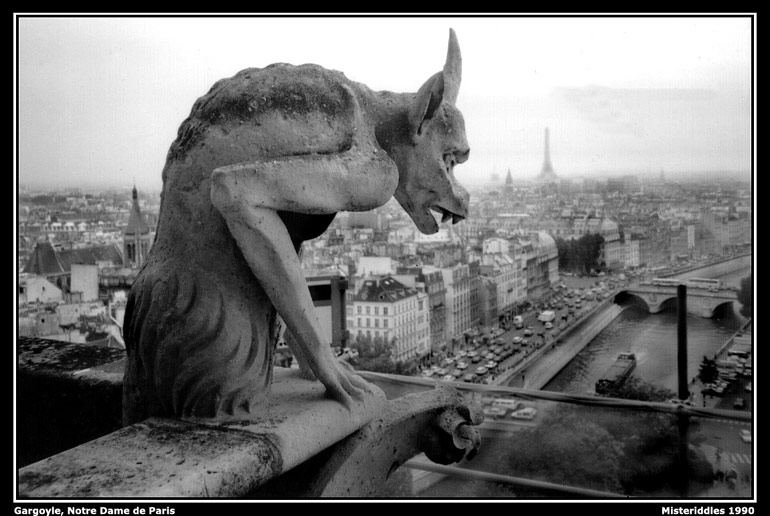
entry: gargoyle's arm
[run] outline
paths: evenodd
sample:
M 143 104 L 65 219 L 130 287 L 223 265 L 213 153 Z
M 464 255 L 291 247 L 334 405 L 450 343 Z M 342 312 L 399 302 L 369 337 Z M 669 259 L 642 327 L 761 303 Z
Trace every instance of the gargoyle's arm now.
M 364 211 L 382 205 L 390 199 L 398 183 L 398 173 L 395 165 L 385 153 L 374 144 L 372 129 L 356 123 L 359 133 L 348 151 L 337 154 L 294 156 L 225 166 L 214 171 L 211 184 L 211 198 L 214 205 L 221 213 L 252 271 L 292 333 L 305 362 L 334 398 L 349 406 L 353 398 L 360 398 L 360 389 L 366 389 L 366 382 L 338 365 L 324 337 L 301 269 L 301 265 L 287 229 L 276 211 L 286 211 L 311 214 L 329 214 L 347 210 Z

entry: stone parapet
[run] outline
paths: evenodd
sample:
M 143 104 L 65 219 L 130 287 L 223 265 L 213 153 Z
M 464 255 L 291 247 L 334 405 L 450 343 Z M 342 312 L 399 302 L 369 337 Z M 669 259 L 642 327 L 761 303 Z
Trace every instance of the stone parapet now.
M 100 411 L 111 414 L 107 423 L 85 432 L 82 424 L 68 420 L 64 412 L 46 425 L 45 414 L 37 414 L 38 423 L 52 436 L 64 430 L 73 435 L 68 446 L 32 463 L 19 462 L 18 493 L 21 498 L 90 498 L 227 497 L 355 497 L 374 496 L 378 488 L 404 463 L 421 452 L 442 465 L 473 456 L 481 441 L 475 426 L 481 424 L 483 418 L 480 408 L 470 404 L 453 388 L 441 385 L 434 389 L 389 400 L 374 383 L 362 402 L 349 409 L 327 397 L 322 383 L 302 378 L 298 370 L 275 367 L 270 402 L 265 415 L 248 421 L 240 420 L 213 423 L 209 420 L 151 418 L 120 429 L 120 390 L 123 360 L 120 351 L 63 343 L 69 350 L 52 341 L 29 339 L 19 342 L 19 370 L 29 383 L 19 401 L 23 412 L 36 412 L 30 402 L 34 391 L 40 399 L 54 377 L 60 384 L 60 390 L 78 398 L 83 407 L 95 395 L 90 420 L 96 420 Z M 50 448 L 28 442 L 38 456 Z M 112 394 L 99 397 L 102 389 Z

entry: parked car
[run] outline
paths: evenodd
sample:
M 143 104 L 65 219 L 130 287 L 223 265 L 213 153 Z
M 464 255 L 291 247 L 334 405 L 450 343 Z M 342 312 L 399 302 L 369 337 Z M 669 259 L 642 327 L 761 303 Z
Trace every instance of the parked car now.
M 463 376 L 463 381 L 468 382 L 473 382 L 477 377 L 478 376 L 473 373 L 468 373 Z
M 734 400 L 733 407 L 737 409 L 742 409 L 746 407 L 745 399 L 739 397 Z
M 531 325 L 529 325 L 524 331 L 524 335 L 526 336 L 530 336 L 534 334 L 534 327 Z
M 537 409 L 531 407 L 522 408 L 511 412 L 510 417 L 514 419 L 533 420 L 537 413 Z
M 455 379 L 454 375 L 448 374 L 443 376 L 442 377 L 441 379 L 445 381 L 454 381 Z
M 486 367 L 482 366 L 479 366 L 475 371 L 477 375 L 481 376 L 487 373 L 488 369 Z
M 752 441 L 751 431 L 747 429 L 742 429 L 740 432 L 740 439 L 747 443 L 751 443 Z
M 497 362 L 493 361 L 489 361 L 485 364 L 484 368 L 485 367 L 489 370 L 494 369 L 498 364 Z
M 549 330 L 553 328 L 553 324 L 550 322 L 546 322 L 545 325 L 545 329 Z
M 500 407 L 494 406 L 484 407 L 483 412 L 485 417 L 494 418 L 500 418 L 505 416 L 506 410 Z

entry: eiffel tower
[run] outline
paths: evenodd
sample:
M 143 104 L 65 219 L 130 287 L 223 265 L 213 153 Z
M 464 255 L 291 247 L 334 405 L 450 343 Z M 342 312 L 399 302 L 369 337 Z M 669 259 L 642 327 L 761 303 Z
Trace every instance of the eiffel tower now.
M 541 171 L 537 177 L 537 180 L 541 182 L 554 182 L 558 180 L 558 178 L 554 172 L 550 157 L 549 136 L 549 130 L 546 126 L 545 131 L 545 152 L 543 165 Z

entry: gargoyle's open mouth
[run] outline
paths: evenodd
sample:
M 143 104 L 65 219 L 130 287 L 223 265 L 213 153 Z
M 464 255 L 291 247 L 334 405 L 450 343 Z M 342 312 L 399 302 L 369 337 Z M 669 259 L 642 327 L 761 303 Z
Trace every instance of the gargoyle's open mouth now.
M 455 213 L 442 207 L 437 205 L 430 206 L 433 211 L 434 211 L 442 215 L 441 223 L 447 222 L 451 216 L 452 224 L 456 224 L 461 221 L 465 219 L 465 217 L 461 215 Z

